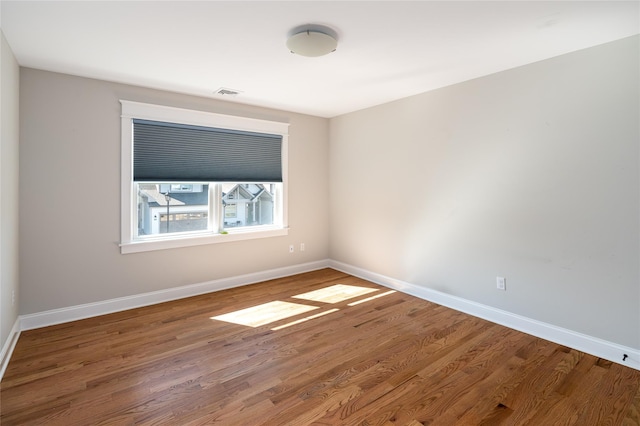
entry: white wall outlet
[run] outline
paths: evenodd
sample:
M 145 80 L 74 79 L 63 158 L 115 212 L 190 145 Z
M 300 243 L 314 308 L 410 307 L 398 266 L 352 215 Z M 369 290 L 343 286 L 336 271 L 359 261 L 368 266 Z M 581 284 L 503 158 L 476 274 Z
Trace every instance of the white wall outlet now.
M 294 246 L 292 243 L 289 247 L 289 253 L 294 253 Z
M 305 243 L 300 243 L 300 251 L 305 251 Z
M 506 291 L 506 279 L 503 277 L 498 276 L 497 278 L 496 276 L 496 286 L 498 290 Z

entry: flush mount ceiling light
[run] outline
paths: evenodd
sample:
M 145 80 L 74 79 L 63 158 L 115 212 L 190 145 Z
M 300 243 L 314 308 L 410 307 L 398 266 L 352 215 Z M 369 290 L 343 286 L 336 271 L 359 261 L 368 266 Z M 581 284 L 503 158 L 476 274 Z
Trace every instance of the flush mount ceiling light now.
M 305 29 L 295 33 L 288 38 L 286 45 L 291 52 L 302 56 L 313 57 L 323 56 L 336 50 L 337 44 L 336 36 L 329 35 L 334 32 L 329 29 L 315 27 Z

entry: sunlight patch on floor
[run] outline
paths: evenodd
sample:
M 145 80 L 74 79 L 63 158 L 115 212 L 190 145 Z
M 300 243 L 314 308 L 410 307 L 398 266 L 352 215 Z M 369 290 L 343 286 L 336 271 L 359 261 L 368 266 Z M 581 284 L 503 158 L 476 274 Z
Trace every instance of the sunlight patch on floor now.
M 396 292 L 395 290 L 392 290 L 379 294 L 360 300 L 353 302 L 348 304 L 348 306 L 353 306 L 379 298 Z
M 327 311 L 321 312 L 317 314 L 313 315 L 288 323 L 275 327 L 270 330 L 275 331 L 291 326 L 310 320 L 329 314 L 337 311 L 340 309 L 335 308 Z
M 217 316 L 210 318 L 217 320 L 253 327 L 257 327 L 320 308 L 316 307 L 294 303 L 279 301 L 274 301 L 252 307 Z
M 295 298 L 318 302 L 331 303 L 336 303 L 373 292 L 378 291 L 377 289 L 355 286 L 338 284 L 299 295 L 293 296 Z

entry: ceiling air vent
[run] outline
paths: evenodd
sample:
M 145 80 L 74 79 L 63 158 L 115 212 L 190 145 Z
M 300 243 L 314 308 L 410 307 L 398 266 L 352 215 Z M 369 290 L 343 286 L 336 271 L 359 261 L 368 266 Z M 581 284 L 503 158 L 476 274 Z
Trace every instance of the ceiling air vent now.
M 219 88 L 215 93 L 219 95 L 235 96 L 241 93 L 240 91 L 232 89 L 226 88 Z

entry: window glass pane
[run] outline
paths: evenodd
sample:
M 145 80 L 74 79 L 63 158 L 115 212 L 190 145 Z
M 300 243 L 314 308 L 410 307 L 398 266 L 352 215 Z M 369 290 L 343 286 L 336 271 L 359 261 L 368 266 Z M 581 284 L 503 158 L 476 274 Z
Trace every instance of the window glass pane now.
M 208 184 L 172 183 L 137 183 L 137 236 L 154 235 L 169 233 L 176 233 L 200 231 L 207 230 L 208 218 Z
M 245 227 L 267 225 L 271 225 L 275 223 L 274 215 L 276 202 L 276 187 L 281 183 L 222 183 L 222 201 L 224 208 L 224 228 Z

